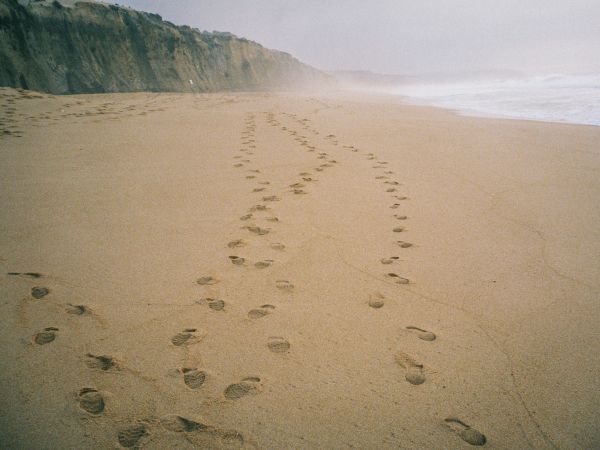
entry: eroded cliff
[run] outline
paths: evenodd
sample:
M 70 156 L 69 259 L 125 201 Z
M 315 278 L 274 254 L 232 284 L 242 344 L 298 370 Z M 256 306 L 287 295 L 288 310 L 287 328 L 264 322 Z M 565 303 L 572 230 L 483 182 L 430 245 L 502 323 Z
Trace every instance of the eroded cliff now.
M 330 83 L 330 77 L 285 53 L 267 49 L 257 43 L 236 37 L 228 33 L 209 33 L 164 21 L 159 15 L 142 12 L 119 6 L 87 1 L 66 3 L 42 1 L 19 2 L 15 0 L 0 0 L 0 85 L 16 87 L 59 94 L 113 92 L 152 91 L 203 92 L 225 90 L 246 90 L 289 89 Z

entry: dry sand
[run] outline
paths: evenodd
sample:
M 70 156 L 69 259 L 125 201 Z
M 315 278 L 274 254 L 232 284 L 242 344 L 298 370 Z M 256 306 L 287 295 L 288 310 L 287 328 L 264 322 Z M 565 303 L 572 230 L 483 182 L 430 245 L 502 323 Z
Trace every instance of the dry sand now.
M 505 120 L 460 117 L 448 111 L 402 105 L 394 98 L 330 95 L 255 94 L 207 95 L 144 94 L 55 97 L 0 89 L 0 208 L 1 370 L 0 447 L 13 449 L 172 448 L 254 448 L 461 449 L 485 442 L 488 449 L 591 449 L 600 447 L 600 301 L 600 128 Z

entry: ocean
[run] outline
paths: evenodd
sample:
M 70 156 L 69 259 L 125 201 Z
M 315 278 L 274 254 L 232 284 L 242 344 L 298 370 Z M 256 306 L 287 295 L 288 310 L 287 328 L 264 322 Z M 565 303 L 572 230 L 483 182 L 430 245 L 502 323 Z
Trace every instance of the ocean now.
M 556 74 L 552 75 L 534 77 L 462 82 L 407 84 L 392 89 L 393 94 L 406 97 L 412 103 L 432 105 L 455 110 L 465 115 L 511 118 L 542 121 L 593 125 L 600 126 L 600 75 L 564 75 Z

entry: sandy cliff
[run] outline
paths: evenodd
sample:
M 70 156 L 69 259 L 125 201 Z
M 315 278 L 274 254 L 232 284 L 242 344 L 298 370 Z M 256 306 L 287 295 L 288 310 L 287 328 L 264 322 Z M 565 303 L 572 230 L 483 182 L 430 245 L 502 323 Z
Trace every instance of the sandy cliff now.
M 284 89 L 326 83 L 330 77 L 300 62 L 289 54 L 264 48 L 260 44 L 225 33 L 207 33 L 185 26 L 178 26 L 163 20 L 160 16 L 113 5 L 91 2 L 77 2 L 69 5 L 56 2 L 31 2 L 25 4 L 12 0 L 0 0 L 0 85 L 24 88 L 58 94 L 77 93 L 156 91 L 201 92 L 223 90 L 243 90 Z

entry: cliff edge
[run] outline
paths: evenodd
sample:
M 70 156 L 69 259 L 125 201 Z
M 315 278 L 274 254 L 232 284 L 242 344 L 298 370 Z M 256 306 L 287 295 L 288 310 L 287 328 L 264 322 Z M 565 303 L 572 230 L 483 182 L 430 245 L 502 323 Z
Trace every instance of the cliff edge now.
M 226 33 L 207 33 L 185 26 L 177 26 L 162 19 L 159 15 L 142 12 L 120 6 L 86 1 L 77 2 L 0 0 L 0 85 L 60 94 L 147 91 L 198 92 L 244 90 L 291 89 L 331 84 L 331 77 L 299 61 L 286 53 L 267 49 L 257 43 Z

